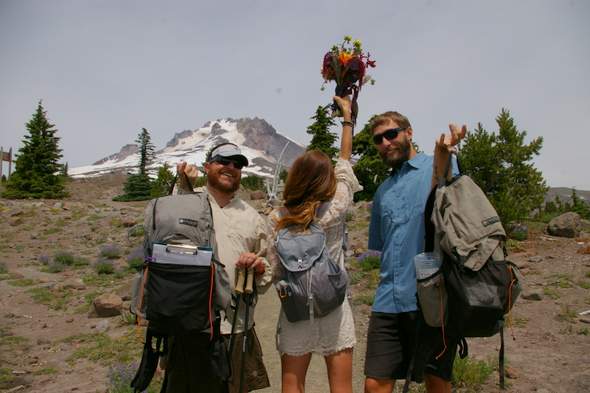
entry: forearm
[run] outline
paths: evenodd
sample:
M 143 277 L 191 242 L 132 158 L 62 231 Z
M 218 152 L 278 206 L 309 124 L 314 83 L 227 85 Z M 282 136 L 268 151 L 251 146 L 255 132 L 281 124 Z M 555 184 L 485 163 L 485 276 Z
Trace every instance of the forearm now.
M 451 152 L 447 151 L 443 151 L 440 149 L 435 149 L 435 154 L 433 162 L 432 183 L 432 188 L 436 187 L 441 179 L 445 179 L 447 182 L 452 176 L 452 166 L 450 161 L 452 156 Z
M 352 144 L 353 124 L 350 113 L 344 113 L 342 124 L 341 144 L 340 153 L 340 158 L 346 160 L 350 160 L 352 153 Z

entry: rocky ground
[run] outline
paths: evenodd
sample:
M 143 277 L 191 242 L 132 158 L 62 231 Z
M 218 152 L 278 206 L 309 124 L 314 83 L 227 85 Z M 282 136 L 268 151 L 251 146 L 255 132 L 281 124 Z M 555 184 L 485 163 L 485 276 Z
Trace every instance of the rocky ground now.
M 131 317 L 126 311 L 134 270 L 128 266 L 134 263 L 132 255 L 142 238 L 137 225 L 141 223 L 145 202 L 121 203 L 110 200 L 122 190 L 123 177 L 108 176 L 100 178 L 73 181 L 68 185 L 71 196 L 63 201 L 47 200 L 0 201 L 0 392 L 126 392 L 116 388 L 117 378 L 127 378 L 132 371 L 125 366 L 139 360 L 143 330 L 133 326 Z M 530 224 L 531 235 L 527 241 L 510 242 L 511 258 L 522 270 L 526 279 L 526 290 L 511 314 L 512 326 L 506 330 L 508 389 L 513 392 L 589 392 L 590 387 L 590 314 L 580 315 L 590 309 L 590 236 L 583 234 L 574 239 L 545 236 L 542 224 Z M 470 340 L 470 361 L 458 364 L 456 391 L 498 392 L 497 357 L 499 337 Z M 362 392 L 362 369 L 367 323 L 373 291 L 378 281 L 377 270 L 359 264 L 352 254 L 349 260 L 358 342 L 354 357 L 355 391 Z M 280 392 L 280 362 L 274 347 L 274 332 L 279 306 L 275 294 L 271 291 L 260 298 L 256 321 L 273 387 L 262 392 Z M 368 214 L 366 204 L 358 204 L 349 217 L 352 249 L 357 255 L 365 251 Z M 122 315 L 98 318 L 93 311 L 93 302 L 104 294 L 116 294 L 123 300 Z M 314 359 L 309 374 L 307 392 L 328 392 L 322 359 Z M 413 391 L 421 391 L 422 387 L 414 386 Z M 261 201 L 251 201 L 258 207 Z

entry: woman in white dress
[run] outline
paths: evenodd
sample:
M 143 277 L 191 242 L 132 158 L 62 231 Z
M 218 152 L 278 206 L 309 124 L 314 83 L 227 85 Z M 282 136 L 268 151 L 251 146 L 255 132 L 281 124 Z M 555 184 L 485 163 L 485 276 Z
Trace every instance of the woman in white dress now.
M 334 168 L 329 156 L 317 150 L 308 151 L 294 162 L 289 172 L 283 194 L 283 207 L 271 213 L 270 219 L 275 235 L 279 229 L 294 225 L 305 229 L 313 222 L 319 223 L 326 235 L 326 243 L 332 260 L 338 263 L 344 269 L 344 254 L 343 245 L 345 233 L 345 215 L 353 200 L 353 194 L 362 189 L 355 176 L 349 161 L 352 151 L 352 128 L 350 99 L 334 97 L 343 115 L 340 155 Z M 277 349 L 281 355 L 282 377 L 282 393 L 303 393 L 307 371 L 313 352 L 325 357 L 331 393 L 352 393 L 352 351 L 356 343 L 353 317 L 348 298 L 345 298 L 343 304 L 324 317 L 290 323 L 281 309 L 276 333 Z M 279 276 L 278 270 L 282 269 L 274 245 L 271 241 L 268 257 L 275 270 L 275 278 Z

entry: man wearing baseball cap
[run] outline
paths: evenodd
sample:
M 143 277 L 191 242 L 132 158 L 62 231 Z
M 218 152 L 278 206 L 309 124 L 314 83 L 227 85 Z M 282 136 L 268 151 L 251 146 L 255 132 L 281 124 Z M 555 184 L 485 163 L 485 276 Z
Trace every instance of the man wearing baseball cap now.
M 217 256 L 227 272 L 231 287 L 235 281 L 237 268 L 252 268 L 255 274 L 256 292 L 263 293 L 270 287 L 272 275 L 270 265 L 266 258 L 267 240 L 267 230 L 266 223 L 257 211 L 236 195 L 240 185 L 242 168 L 249 164 L 248 160 L 235 143 L 225 142 L 215 145 L 207 154 L 204 169 L 206 176 L 206 187 L 211 208 L 217 248 Z M 235 315 L 236 304 L 226 311 L 224 319 L 221 324 L 221 332 L 229 346 L 232 324 L 235 322 L 233 351 L 230 355 L 232 375 L 228 385 L 229 393 L 241 393 L 265 388 L 269 386 L 268 376 L 262 358 L 262 351 L 254 329 L 254 312 L 256 301 L 249 305 L 248 321 L 246 321 L 246 305 L 242 298 L 234 297 L 234 304 L 239 299 L 238 315 Z M 171 347 L 167 370 L 168 378 L 167 393 L 186 392 L 186 386 L 194 386 L 193 382 L 200 381 L 202 386 L 203 379 L 211 378 L 211 373 L 207 370 L 195 370 L 190 359 L 202 355 L 193 350 L 189 342 Z M 181 161 L 177 166 L 179 177 L 184 180 L 179 183 L 178 193 L 191 193 L 193 184 L 198 172 L 196 167 Z M 241 360 L 242 345 L 245 335 L 247 346 L 243 364 Z M 239 392 L 240 376 L 244 372 L 244 390 Z M 210 385 L 203 392 L 212 390 Z

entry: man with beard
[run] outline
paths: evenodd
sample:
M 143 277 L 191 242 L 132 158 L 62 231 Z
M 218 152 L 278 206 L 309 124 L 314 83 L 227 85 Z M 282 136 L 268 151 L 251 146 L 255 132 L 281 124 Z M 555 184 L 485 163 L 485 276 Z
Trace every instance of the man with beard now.
M 257 293 L 264 293 L 271 284 L 272 273 L 268 262 L 265 257 L 267 246 L 267 230 L 266 223 L 256 210 L 239 198 L 236 194 L 240 186 L 242 168 L 248 165 L 248 161 L 237 145 L 230 143 L 222 143 L 213 147 L 207 155 L 204 170 L 206 174 L 206 187 L 211 208 L 215 235 L 217 256 L 225 268 L 232 287 L 235 280 L 236 270 L 253 268 Z M 230 355 L 232 376 L 227 387 L 229 393 L 241 393 L 269 387 L 268 377 L 262 358 L 262 351 L 254 329 L 254 314 L 255 302 L 250 306 L 248 320 L 245 322 L 246 306 L 242 297 L 238 315 L 234 315 L 235 306 L 228 310 L 221 323 L 221 332 L 228 346 L 233 323 L 235 322 L 233 351 Z M 192 339 L 183 339 L 175 337 L 171 345 L 169 358 L 166 365 L 168 393 L 217 393 L 225 392 L 226 387 L 213 377 L 211 372 L 206 366 L 207 352 L 202 351 L 207 342 L 199 343 Z M 191 185 L 197 176 L 197 167 L 182 162 L 176 166 L 180 181 L 178 193 L 188 193 L 193 192 Z M 245 334 L 247 346 L 244 362 L 244 370 L 241 370 L 241 356 Z M 244 392 L 239 392 L 240 372 L 244 373 Z
M 436 141 L 434 157 L 416 151 L 412 144 L 413 130 L 407 118 L 397 112 L 387 112 L 375 117 L 370 127 L 374 144 L 384 162 L 392 169 L 391 174 L 380 186 L 374 196 L 369 231 L 369 249 L 381 251 L 380 280 L 375 296 L 369 323 L 365 364 L 365 393 L 392 393 L 396 379 L 406 379 L 409 364 L 413 363 L 413 380 L 420 381 L 424 378 L 427 392 L 451 392 L 451 373 L 457 346 L 455 342 L 446 342 L 446 347 L 438 329 L 429 330 L 419 322 L 420 316 L 417 311 L 415 270 L 413 260 L 414 256 L 424 251 L 424 213 L 426 201 L 438 178 L 447 176 L 449 156 L 454 146 L 465 136 L 466 127 L 449 126 L 451 132 Z M 416 338 L 417 325 L 421 325 L 421 335 Z

